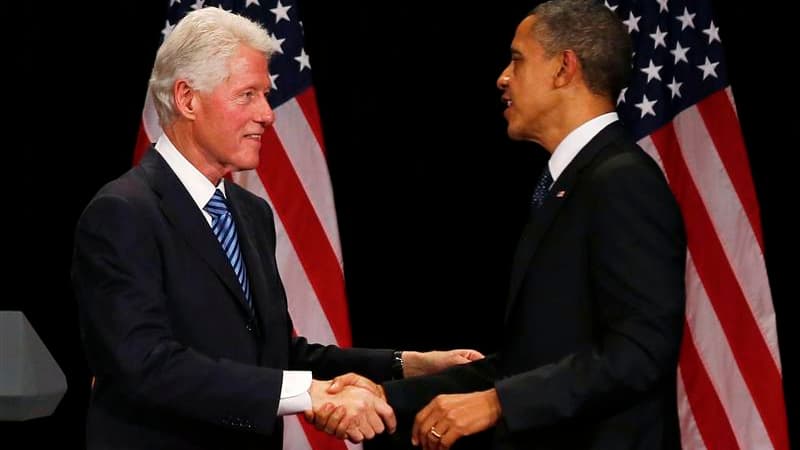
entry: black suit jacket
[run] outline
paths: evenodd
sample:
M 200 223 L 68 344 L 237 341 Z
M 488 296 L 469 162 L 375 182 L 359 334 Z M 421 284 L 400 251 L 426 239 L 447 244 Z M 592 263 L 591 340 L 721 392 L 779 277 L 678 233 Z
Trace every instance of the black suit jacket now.
M 272 212 L 265 201 L 226 180 L 226 193 L 235 221 L 256 311 L 253 317 L 243 305 L 243 294 L 232 268 L 200 210 L 172 170 L 158 153 L 151 150 L 137 167 L 102 188 L 86 208 L 77 224 L 72 277 L 81 317 L 81 330 L 89 365 L 96 378 L 87 419 L 87 446 L 91 449 L 281 449 L 282 421 L 276 415 L 284 369 L 313 370 L 316 378 L 328 378 L 346 371 L 356 371 L 377 380 L 390 379 L 392 358 L 389 350 L 360 350 L 310 344 L 305 339 L 292 337 L 292 325 L 274 257 L 275 239 Z
M 502 407 L 502 417 L 494 431 L 494 449 L 630 449 L 653 450 L 679 448 L 676 402 L 676 372 L 684 309 L 685 239 L 680 211 L 659 168 L 625 133 L 618 121 L 601 130 L 578 154 L 552 186 L 542 206 L 532 214 L 522 234 L 513 263 L 502 344 L 497 356 L 433 376 L 388 383 L 385 390 L 395 411 L 407 420 L 437 394 L 496 388 Z

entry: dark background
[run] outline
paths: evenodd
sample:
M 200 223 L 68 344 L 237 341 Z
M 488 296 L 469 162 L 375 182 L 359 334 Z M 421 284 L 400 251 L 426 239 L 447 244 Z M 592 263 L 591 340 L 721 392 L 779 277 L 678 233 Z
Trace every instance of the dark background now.
M 508 60 L 508 47 L 516 25 L 535 2 L 502 2 L 468 4 L 460 2 L 308 1 L 302 5 L 307 47 L 314 71 L 340 225 L 354 341 L 357 346 L 425 349 L 471 347 L 490 353 L 496 346 L 512 253 L 534 181 L 547 154 L 530 144 L 511 143 L 507 138 L 495 79 Z M 55 443 L 83 447 L 83 424 L 90 378 L 80 346 L 76 307 L 69 284 L 72 232 L 79 213 L 100 186 L 128 169 L 151 65 L 167 9 L 162 2 L 83 2 L 49 6 L 28 2 L 24 34 L 12 41 L 8 72 L 16 79 L 6 85 L 6 116 L 12 117 L 4 153 L 5 170 L 12 175 L 4 224 L 7 240 L 6 289 L 0 309 L 23 310 L 68 377 L 69 391 L 52 417 L 0 426 L 0 437 L 24 439 L 13 446 L 38 448 Z M 761 208 L 768 269 L 776 311 L 792 440 L 798 443 L 797 362 L 797 334 L 787 310 L 795 293 L 790 271 L 797 247 L 796 222 L 784 208 L 795 206 L 797 189 L 790 182 L 797 170 L 788 162 L 798 146 L 790 138 L 789 116 L 776 113 L 794 105 L 786 99 L 795 96 L 791 71 L 786 70 L 788 45 L 780 36 L 788 34 L 778 11 L 747 8 L 742 2 L 716 1 L 716 11 Z

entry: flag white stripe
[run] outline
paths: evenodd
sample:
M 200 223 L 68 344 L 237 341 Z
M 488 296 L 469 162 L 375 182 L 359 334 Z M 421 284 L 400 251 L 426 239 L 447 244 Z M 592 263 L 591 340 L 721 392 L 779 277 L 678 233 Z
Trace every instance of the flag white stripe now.
M 142 125 L 146 134 L 151 142 L 155 142 L 162 133 L 162 130 L 159 124 L 157 114 L 151 94 L 148 89 L 145 100 L 142 117 Z
M 691 408 L 682 378 L 679 371 L 677 382 L 677 393 L 678 409 L 680 421 L 681 437 L 681 448 L 685 450 L 706 450 L 702 437 L 700 433 Z
M 326 159 L 317 139 L 296 99 L 294 98 L 279 106 L 275 111 L 275 118 L 274 128 L 301 183 L 332 247 L 341 268 L 342 258 L 339 242 L 339 235 L 331 184 Z
M 309 442 L 304 430 L 299 422 L 300 418 L 298 415 L 284 416 L 284 439 L 283 450 L 314 450 Z
M 667 173 L 664 169 L 663 162 L 654 143 L 649 135 L 648 135 L 638 141 L 638 145 L 649 155 L 654 159 L 657 164 L 661 169 L 662 173 L 664 173 L 666 178 Z
M 687 262 L 686 285 L 687 296 L 686 313 L 690 333 L 704 368 L 730 423 L 735 438 L 741 449 L 758 448 L 771 448 L 771 444 L 764 422 L 759 414 L 747 385 L 738 366 L 720 323 L 690 255 Z
M 683 111 L 674 118 L 673 123 L 681 152 L 728 260 L 761 332 L 776 366 L 780 369 L 780 363 L 778 355 L 776 330 L 772 325 L 775 319 L 764 261 L 758 242 L 737 194 L 709 135 L 698 109 L 693 106 Z M 708 151 L 696 151 L 704 148 Z
M 333 344 L 337 343 L 335 336 L 325 314 L 284 228 L 283 224 L 276 213 L 275 217 L 276 237 L 276 256 L 280 277 L 284 285 L 287 297 L 290 315 L 297 333 L 307 338 L 312 342 L 327 344 Z M 255 170 L 240 172 L 234 175 L 234 180 L 254 194 L 264 199 L 272 206 L 272 202 Z

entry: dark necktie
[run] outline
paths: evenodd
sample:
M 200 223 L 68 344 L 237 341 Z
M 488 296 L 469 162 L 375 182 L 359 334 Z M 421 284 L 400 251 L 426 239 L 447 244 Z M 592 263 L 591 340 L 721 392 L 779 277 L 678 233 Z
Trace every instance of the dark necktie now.
M 218 188 L 212 197 L 203 209 L 212 217 L 212 231 L 217 238 L 233 269 L 243 291 L 247 307 L 251 314 L 253 313 L 252 301 L 245 263 L 242 257 L 239 246 L 237 234 L 232 216 L 228 208 L 225 198 Z
M 553 179 L 549 170 L 549 165 L 546 163 L 534 191 L 531 202 L 534 209 L 540 208 L 546 196 L 553 181 Z

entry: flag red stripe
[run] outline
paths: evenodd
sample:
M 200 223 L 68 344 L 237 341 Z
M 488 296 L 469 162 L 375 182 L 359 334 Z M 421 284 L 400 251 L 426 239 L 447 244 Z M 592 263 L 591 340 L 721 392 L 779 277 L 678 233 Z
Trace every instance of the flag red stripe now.
M 262 138 L 262 157 L 257 171 L 286 230 L 288 236 L 294 248 L 330 324 L 339 345 L 349 347 L 351 343 L 343 275 L 334 251 L 302 185 L 274 129 L 269 127 Z
M 698 429 L 707 448 L 711 449 L 718 448 L 734 450 L 739 448 L 730 422 L 710 379 L 695 345 L 689 324 L 684 320 L 684 333 L 681 348 L 679 369 L 684 385 L 689 403 Z
M 321 123 L 316 97 L 315 89 L 311 87 L 300 93 L 295 98 L 305 116 L 307 121 L 315 136 L 323 155 L 326 156 L 326 151 L 322 134 Z
M 724 90 L 719 90 L 696 105 L 703 119 L 705 125 L 742 205 L 763 253 L 763 241 L 758 204 L 752 179 L 746 150 L 737 116 L 728 96 Z
M 669 123 L 651 135 L 654 144 L 664 164 L 664 168 L 673 186 L 679 186 L 675 193 L 681 207 L 688 232 L 688 246 L 694 260 L 697 270 L 728 340 L 738 365 L 775 448 L 788 449 L 786 422 L 784 410 L 780 371 L 773 360 L 742 291 L 726 257 L 720 242 L 680 150 L 673 126 Z
M 299 418 L 299 422 L 313 450 L 347 450 L 347 447 L 344 441 L 318 430 L 312 425 L 307 422 L 304 418 Z
M 152 143 L 150 138 L 145 131 L 144 124 L 140 121 L 137 137 L 136 143 L 134 148 L 133 161 L 133 165 L 136 165 L 141 159 L 144 155 L 146 151 L 151 145 Z

